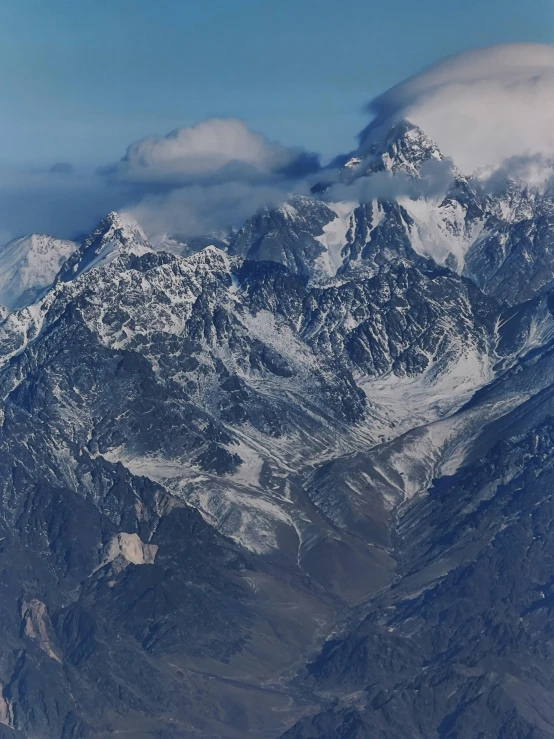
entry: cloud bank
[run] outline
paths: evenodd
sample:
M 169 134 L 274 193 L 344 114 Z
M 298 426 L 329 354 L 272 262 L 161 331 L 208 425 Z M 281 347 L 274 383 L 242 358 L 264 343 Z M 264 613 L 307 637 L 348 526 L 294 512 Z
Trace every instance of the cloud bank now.
M 120 161 L 100 168 L 95 172 L 79 172 L 70 163 L 60 162 L 43 171 L 0 173 L 0 243 L 32 231 L 46 232 L 69 238 L 87 231 L 110 210 L 126 210 L 137 218 L 152 238 L 175 233 L 189 237 L 238 226 L 263 205 L 279 205 L 291 191 L 307 191 L 303 179 L 320 170 L 319 156 L 300 147 L 290 147 L 268 140 L 263 134 L 250 130 L 243 121 L 234 118 L 205 120 L 195 126 L 180 128 L 163 137 L 152 136 L 131 144 Z
M 207 185 L 233 181 L 242 182 L 264 182 L 301 177 L 318 170 L 320 166 L 318 156 L 299 147 L 287 147 L 277 142 L 271 142 L 263 134 L 250 130 L 243 121 L 233 118 L 215 118 L 201 122 L 194 126 L 176 129 L 164 137 L 149 137 L 131 144 L 121 161 L 104 170 L 105 174 L 121 181 L 136 183 L 158 184 L 166 187 L 203 184 Z
M 370 103 L 369 109 L 378 122 L 406 118 L 418 125 L 434 140 L 446 155 L 452 157 L 461 170 L 467 173 L 483 168 L 494 170 L 510 157 L 542 155 L 548 157 L 554 156 L 554 46 L 542 44 L 509 44 L 480 49 L 470 50 L 444 60 L 388 90 Z
M 154 240 L 165 234 L 178 234 L 184 238 L 241 226 L 245 219 L 264 206 L 276 206 L 285 200 L 291 191 L 308 190 L 303 180 L 321 169 L 318 155 L 299 147 L 289 147 L 268 140 L 263 134 L 250 130 L 242 120 L 214 118 L 193 126 L 180 128 L 163 137 L 149 137 L 130 145 L 121 161 L 100 171 L 110 184 L 131 187 L 136 200 L 126 210 L 137 219 Z
M 269 185 L 254 185 L 238 182 L 228 182 L 209 186 L 193 185 L 161 194 L 148 194 L 138 203 L 125 210 L 139 222 L 154 243 L 165 235 L 183 238 L 216 233 L 240 227 L 246 219 L 263 207 L 276 207 L 286 200 L 289 196 L 293 183 L 289 183 L 291 187 L 285 189 Z

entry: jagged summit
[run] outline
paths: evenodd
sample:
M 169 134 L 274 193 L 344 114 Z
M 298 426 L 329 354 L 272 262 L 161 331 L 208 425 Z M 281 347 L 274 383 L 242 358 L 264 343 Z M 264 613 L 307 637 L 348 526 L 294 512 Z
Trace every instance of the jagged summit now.
M 375 172 L 383 171 L 390 172 L 403 172 L 419 177 L 421 167 L 424 162 L 434 159 L 440 161 L 445 158 L 436 144 L 416 125 L 407 120 L 403 120 L 397 123 L 372 124 L 365 129 L 360 136 L 360 145 L 345 166 L 357 176 L 365 175 Z
M 153 250 L 144 232 L 136 221 L 129 215 L 111 211 L 98 225 L 86 239 L 81 246 L 64 265 L 60 273 L 60 279 L 67 281 L 73 279 L 84 272 L 94 267 L 110 262 L 119 255 L 124 253 L 140 255 Z

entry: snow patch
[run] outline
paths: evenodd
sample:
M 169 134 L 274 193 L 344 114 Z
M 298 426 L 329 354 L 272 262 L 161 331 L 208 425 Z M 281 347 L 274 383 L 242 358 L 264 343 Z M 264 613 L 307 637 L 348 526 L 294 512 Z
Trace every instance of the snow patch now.
M 444 202 L 442 198 L 414 199 L 407 197 L 399 197 L 398 202 L 407 212 L 414 222 L 410 235 L 412 248 L 421 256 L 430 257 L 439 264 L 444 264 L 453 256 L 456 262 L 456 271 L 461 272 L 463 268 L 466 253 L 480 233 L 485 221 L 480 221 L 474 224 L 468 229 L 466 225 L 466 213 L 460 202 L 449 200 Z
M 316 279 L 335 277 L 338 270 L 343 266 L 344 260 L 341 252 L 347 243 L 347 235 L 353 224 L 353 214 L 358 202 L 339 202 L 327 204 L 336 214 L 336 218 L 324 226 L 323 234 L 314 238 L 325 248 L 322 254 L 318 256 L 314 263 L 314 275 Z

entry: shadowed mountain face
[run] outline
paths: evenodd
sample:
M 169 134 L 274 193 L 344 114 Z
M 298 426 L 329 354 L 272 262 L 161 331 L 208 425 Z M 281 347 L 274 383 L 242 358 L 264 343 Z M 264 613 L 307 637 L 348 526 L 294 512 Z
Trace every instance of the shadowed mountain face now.
M 430 737 L 554 737 L 554 675 L 550 643 L 554 544 L 551 540 L 554 336 L 550 215 L 551 197 L 512 184 L 492 195 L 452 167 L 419 129 L 406 122 L 386 131 L 369 131 L 338 177 L 340 186 L 353 193 L 375 174 L 410 181 L 411 194 L 387 199 L 332 201 L 329 187 L 318 198 L 295 197 L 278 209 L 260 212 L 227 240 L 184 250 L 153 248 L 137 224 L 112 212 L 80 246 L 51 240 L 56 273 L 25 280 L 2 309 L 0 328 L 0 568 L 0 737 L 84 739 L 125 734 L 137 739 L 280 737 L 300 739 Z M 451 176 L 441 193 L 423 194 L 428 163 L 451 166 Z M 31 239 L 0 252 L 19 276 L 35 242 Z

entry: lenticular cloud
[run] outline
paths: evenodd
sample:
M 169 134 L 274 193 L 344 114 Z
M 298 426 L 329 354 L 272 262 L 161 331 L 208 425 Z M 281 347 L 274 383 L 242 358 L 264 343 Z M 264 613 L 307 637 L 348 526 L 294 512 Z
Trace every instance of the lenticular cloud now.
M 497 169 L 507 158 L 538 155 L 554 158 L 554 46 L 539 44 L 509 44 L 464 52 L 441 61 L 394 87 L 375 99 L 369 106 L 378 121 L 405 118 L 420 126 L 463 171 L 470 173 L 480 169 Z

